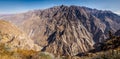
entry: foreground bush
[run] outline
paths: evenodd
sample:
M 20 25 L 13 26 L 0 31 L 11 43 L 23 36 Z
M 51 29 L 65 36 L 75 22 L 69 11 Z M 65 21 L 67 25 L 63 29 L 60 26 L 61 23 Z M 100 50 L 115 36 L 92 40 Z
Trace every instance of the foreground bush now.
M 99 52 L 99 54 L 98 55 L 93 57 L 92 59 L 120 59 L 120 52 L 119 47 L 118 49 L 105 51 L 103 52 Z
M 0 44 L 0 59 L 54 59 L 54 56 L 48 53 L 43 52 L 45 53 L 42 52 L 30 50 L 23 50 L 19 49 L 15 51 L 9 51 L 8 47 L 5 46 L 5 44 Z

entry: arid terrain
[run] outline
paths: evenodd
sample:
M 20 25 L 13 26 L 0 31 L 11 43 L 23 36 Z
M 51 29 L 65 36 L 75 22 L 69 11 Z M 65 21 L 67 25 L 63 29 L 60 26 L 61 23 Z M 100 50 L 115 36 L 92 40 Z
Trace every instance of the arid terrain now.
M 120 53 L 120 48 L 119 50 L 120 42 L 120 16 L 110 11 L 104 10 L 99 10 L 81 6 L 77 6 L 73 5 L 69 6 L 62 5 L 60 6 L 56 6 L 42 10 L 37 10 L 29 11 L 24 13 L 12 14 L 0 15 L 0 45 L 1 43 L 0 52 L 1 53 L 0 56 L 1 58 L 5 59 L 10 56 L 11 56 L 10 59 L 98 59 L 106 59 L 119 59 Z M 107 56 L 109 55 L 110 57 Z

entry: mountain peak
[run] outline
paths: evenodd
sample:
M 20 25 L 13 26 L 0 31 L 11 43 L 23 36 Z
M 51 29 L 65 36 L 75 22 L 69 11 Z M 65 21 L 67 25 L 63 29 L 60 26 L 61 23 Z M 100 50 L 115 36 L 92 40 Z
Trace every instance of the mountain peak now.
M 32 12 L 29 12 L 22 14 L 13 15 L 8 18 L 9 17 L 2 17 L 2 18 L 10 21 L 18 25 L 20 29 L 21 29 L 25 32 L 26 32 L 29 37 L 34 40 L 34 42 L 40 46 L 43 46 L 42 51 L 46 51 L 57 55 L 76 55 L 80 53 L 86 52 L 93 48 L 94 43 L 101 42 L 108 38 L 107 33 L 110 30 L 116 31 L 116 30 L 120 29 L 120 16 L 116 15 L 115 14 L 108 11 L 104 11 L 95 9 L 88 8 L 86 7 L 74 6 L 70 6 L 60 5 L 62 6 L 58 6 L 50 8 L 43 10 L 36 10 Z
M 65 5 L 61 5 L 58 7 L 62 8 L 63 7 L 68 7 Z

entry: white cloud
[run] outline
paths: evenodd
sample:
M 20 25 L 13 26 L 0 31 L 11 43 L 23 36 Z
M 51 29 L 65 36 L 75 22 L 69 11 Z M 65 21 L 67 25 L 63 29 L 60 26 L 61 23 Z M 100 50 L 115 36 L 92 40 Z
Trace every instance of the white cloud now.
M 119 15 L 120 15 L 120 11 L 114 11 L 114 13 L 118 14 Z

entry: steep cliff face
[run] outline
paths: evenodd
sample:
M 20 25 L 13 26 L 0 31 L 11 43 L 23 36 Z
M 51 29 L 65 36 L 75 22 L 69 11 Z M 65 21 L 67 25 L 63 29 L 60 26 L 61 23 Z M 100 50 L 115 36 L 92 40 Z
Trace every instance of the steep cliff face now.
M 106 35 L 109 30 L 115 31 L 119 29 L 120 29 L 120 16 L 117 15 L 109 11 L 104 11 L 100 10 L 92 9 L 86 7 L 72 6 L 67 6 L 61 5 L 63 6 L 57 6 L 43 10 L 37 10 L 28 12 L 15 15 L 9 15 L 2 17 L 4 16 L 0 16 L 0 18 L 7 19 L 7 20 L 12 22 L 18 25 L 20 29 L 21 29 L 25 32 L 26 32 L 29 37 L 34 40 L 34 42 L 43 47 L 42 51 L 47 51 L 55 54 L 66 55 L 76 55 L 76 54 L 84 52 L 89 50 L 93 48 L 92 45 L 93 47 L 94 42 L 101 42 L 109 36 Z M 13 20 L 13 18 L 16 19 L 18 20 Z
M 34 44 L 34 42 L 28 37 L 27 36 L 26 34 L 25 34 L 17 28 L 17 27 L 10 23 L 2 20 L 0 20 L 0 44 L 4 44 L 9 47 L 10 50 L 22 49 L 33 50 L 40 51 L 41 47 L 37 46 L 39 45 Z
M 35 41 L 35 42 L 39 44 L 39 45 L 45 47 L 41 50 L 43 51 L 47 51 L 58 55 L 78 55 L 76 54 L 81 53 L 89 50 L 93 48 L 92 45 L 93 47 L 94 42 L 93 42 L 91 34 L 90 34 L 78 19 L 74 18 L 68 18 L 70 17 L 74 15 L 75 14 L 69 14 L 69 12 L 65 12 L 69 10 L 69 8 L 67 7 L 59 7 L 62 8 L 57 10 L 52 9 L 48 10 L 50 9 L 40 12 L 41 13 L 36 13 L 36 16 L 33 16 L 33 19 L 25 21 L 23 25 L 24 25 L 24 28 L 22 29 L 26 29 L 28 30 L 24 30 L 28 33 L 28 35 L 33 37 L 31 38 L 36 38 Z M 56 8 L 58 8 L 57 6 Z M 55 11 L 52 11 L 53 10 Z M 42 14 L 44 15 L 41 15 Z

